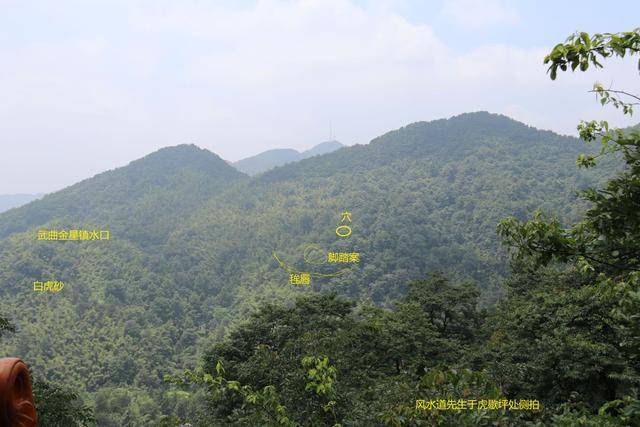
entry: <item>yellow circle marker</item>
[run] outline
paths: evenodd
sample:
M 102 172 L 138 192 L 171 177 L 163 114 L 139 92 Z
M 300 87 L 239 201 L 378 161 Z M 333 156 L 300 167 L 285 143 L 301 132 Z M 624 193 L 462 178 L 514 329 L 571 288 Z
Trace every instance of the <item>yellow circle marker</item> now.
M 351 235 L 352 231 L 351 227 L 347 225 L 341 225 L 336 228 L 336 234 L 341 237 L 347 237 Z
M 314 265 L 318 265 L 326 263 L 326 257 L 325 252 L 319 245 L 315 244 L 310 244 L 305 247 L 303 254 L 303 258 L 306 263 Z

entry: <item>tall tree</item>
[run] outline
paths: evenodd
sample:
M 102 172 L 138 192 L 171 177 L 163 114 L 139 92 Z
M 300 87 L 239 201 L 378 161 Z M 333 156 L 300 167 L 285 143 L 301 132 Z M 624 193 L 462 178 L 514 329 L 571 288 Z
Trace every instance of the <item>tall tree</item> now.
M 640 133 L 637 128 L 627 129 L 611 128 L 606 121 L 587 121 L 577 125 L 581 138 L 587 142 L 598 141 L 601 147 L 597 154 L 580 155 L 576 162 L 580 168 L 593 168 L 605 155 L 622 161 L 621 171 L 599 188 L 590 188 L 579 195 L 591 205 L 582 220 L 567 228 L 562 227 L 560 221 L 537 212 L 531 220 L 522 222 L 514 218 L 505 219 L 499 226 L 499 233 L 511 248 L 516 272 L 508 287 L 509 296 L 500 309 L 493 324 L 493 334 L 489 343 L 494 373 L 509 392 L 539 393 L 551 405 L 572 406 L 592 411 L 602 405 L 601 415 L 614 412 L 623 423 L 639 423 L 640 407 L 637 400 L 640 378 Z M 559 71 L 575 70 L 586 71 L 591 66 L 602 67 L 601 60 L 614 56 L 623 57 L 640 53 L 640 28 L 630 32 L 598 34 L 577 33 L 555 47 L 545 59 L 552 79 L 556 79 Z M 606 88 L 597 82 L 592 89 L 603 105 L 611 105 L 629 116 L 640 100 L 640 96 L 618 88 Z

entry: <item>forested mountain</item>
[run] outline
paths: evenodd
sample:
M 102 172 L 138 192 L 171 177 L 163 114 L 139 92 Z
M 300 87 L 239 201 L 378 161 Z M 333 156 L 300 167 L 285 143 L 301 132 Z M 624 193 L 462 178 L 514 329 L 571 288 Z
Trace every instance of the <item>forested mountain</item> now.
M 12 194 L 10 195 L 0 195 L 0 213 L 4 212 L 10 209 L 23 205 L 41 197 L 42 197 L 42 194 Z
M 574 191 L 596 183 L 612 172 L 611 167 L 575 173 L 575 157 L 585 148 L 577 139 L 539 130 L 502 116 L 482 112 L 459 115 L 450 119 L 416 123 L 388 133 L 365 145 L 354 146 L 285 165 L 249 179 L 215 155 L 191 145 L 166 148 L 114 171 L 107 172 L 0 216 L 0 311 L 16 323 L 17 333 L 1 345 L 1 353 L 27 359 L 35 372 L 48 379 L 75 387 L 93 402 L 102 425 L 121 425 L 126 416 L 149 422 L 181 405 L 179 397 L 164 394 L 163 375 L 196 365 L 207 344 L 220 341 L 228 325 L 244 318 L 249 310 L 272 300 L 281 302 L 316 291 L 334 291 L 358 301 L 389 307 L 407 292 L 407 284 L 439 269 L 455 280 L 472 281 L 482 290 L 479 305 L 489 305 L 499 294 L 498 284 L 506 269 L 505 254 L 499 247 L 495 231 L 498 222 L 510 214 L 522 219 L 537 208 L 553 211 L 566 221 L 575 220 L 586 206 L 574 197 Z M 291 266 L 305 265 L 304 250 L 312 243 L 327 251 L 343 247 L 360 254 L 360 261 L 338 278 L 313 278 L 310 288 L 289 285 L 289 275 L 273 257 L 274 251 Z M 110 241 L 37 241 L 37 229 L 107 228 L 112 233 Z M 53 295 L 33 292 L 34 280 L 64 280 L 64 290 Z M 343 211 L 351 211 L 353 235 L 341 242 L 334 231 Z
M 231 164 L 239 170 L 250 175 L 255 175 L 266 171 L 278 166 L 297 161 L 318 155 L 329 153 L 343 147 L 341 143 L 337 141 L 326 141 L 315 146 L 308 150 L 302 152 L 292 149 L 272 149 L 251 157 L 240 160 Z
M 143 158 L 132 162 L 127 166 L 100 174 L 7 213 L 0 217 L 0 238 L 53 221 L 68 228 L 93 227 L 109 229 L 120 237 L 141 245 L 166 240 L 167 234 L 193 210 L 205 200 L 227 188 L 230 184 L 244 179 L 245 175 L 237 171 L 216 155 L 192 144 L 162 149 Z

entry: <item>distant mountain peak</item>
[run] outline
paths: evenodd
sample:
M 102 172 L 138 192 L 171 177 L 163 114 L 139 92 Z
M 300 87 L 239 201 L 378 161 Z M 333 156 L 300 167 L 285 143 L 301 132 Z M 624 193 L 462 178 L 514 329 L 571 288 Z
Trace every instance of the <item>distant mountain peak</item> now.
M 325 154 L 332 152 L 345 146 L 338 141 L 332 140 L 323 142 L 303 152 L 288 148 L 282 149 L 272 149 L 250 157 L 232 163 L 233 166 L 240 171 L 250 175 L 255 175 L 285 164 L 305 159 L 313 156 Z
M 149 222 L 151 218 L 162 218 L 155 231 L 161 229 L 165 232 L 143 237 L 147 241 L 159 241 L 168 235 L 168 230 L 161 228 L 171 223 L 166 218 L 186 217 L 193 208 L 222 191 L 232 184 L 248 177 L 231 166 L 214 153 L 189 143 L 162 148 L 130 163 L 125 166 L 104 172 L 21 207 L 0 215 L 0 238 L 15 232 L 21 232 L 32 226 L 44 224 L 50 220 L 62 216 L 77 223 L 89 222 L 96 223 L 101 221 L 112 225 L 122 223 L 131 225 L 127 232 L 131 232 L 136 227 Z
M 239 171 L 219 156 L 209 150 L 201 148 L 193 144 L 182 144 L 174 146 L 164 147 L 141 158 L 133 161 L 123 168 L 115 169 L 114 172 L 122 172 L 130 175 L 140 173 L 165 175 L 181 174 L 185 171 L 197 172 L 210 177 L 225 177 L 233 178 L 242 175 Z
M 311 157 L 317 155 L 326 154 L 344 147 L 343 144 L 335 140 L 330 140 L 318 144 L 313 147 L 312 148 L 301 153 L 302 154 L 302 158 L 306 158 Z
M 169 159 L 177 163 L 187 160 L 199 160 L 225 163 L 224 160 L 214 153 L 206 149 L 201 148 L 194 144 L 180 144 L 180 145 L 164 147 L 130 163 L 155 161 L 163 159 Z
M 516 124 L 523 127 L 532 128 L 531 126 L 510 117 L 503 114 L 490 112 L 482 110 L 481 111 L 469 112 L 459 114 L 451 117 L 448 120 L 456 122 L 457 121 L 468 121 L 476 123 L 486 122 L 484 123 L 507 124 L 505 123 Z

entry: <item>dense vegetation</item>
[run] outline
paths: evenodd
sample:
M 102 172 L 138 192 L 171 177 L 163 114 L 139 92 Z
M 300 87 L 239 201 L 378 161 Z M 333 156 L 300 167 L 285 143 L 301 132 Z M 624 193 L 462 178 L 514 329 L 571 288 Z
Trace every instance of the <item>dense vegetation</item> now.
M 506 294 L 491 311 L 477 311 L 477 292 L 472 285 L 451 286 L 442 275 L 411 283 L 408 292 L 391 311 L 353 303 L 330 294 L 300 298 L 292 306 L 266 305 L 205 354 L 203 369 L 167 379 L 190 392 L 204 385 L 207 404 L 189 418 L 203 425 L 495 425 L 640 426 L 640 130 L 610 129 L 607 122 L 582 122 L 578 128 L 584 141 L 601 141 L 599 154 L 578 156 L 578 166 L 592 168 L 603 156 L 617 154 L 625 166 L 602 186 L 581 192 L 581 197 L 591 203 L 580 221 L 567 228 L 537 211 L 528 222 L 512 217 L 502 220 L 497 230 L 510 250 L 513 269 L 505 283 Z M 599 66 L 598 58 L 640 52 L 640 29 L 630 33 L 588 36 L 584 32 L 557 46 L 547 58 L 552 79 L 561 70 Z M 420 410 L 416 399 L 458 399 L 471 396 L 475 399 L 541 399 L 541 410 Z M 596 83 L 595 90 L 605 104 L 612 104 L 629 115 L 640 98 L 625 91 L 606 89 Z
M 37 412 L 39 425 L 46 426 L 61 426 L 90 425 L 96 422 L 91 408 L 87 407 L 75 392 L 42 379 L 32 376 L 32 388 L 34 395 L 34 402 Z M 5 318 L 0 315 L 0 339 L 7 334 L 15 332 L 15 327 Z M 4 416 L 1 418 L 4 423 Z M 1 416 L 6 414 L 0 413 Z
M 112 425 L 147 414 L 153 420 L 174 404 L 161 389 L 163 375 L 197 364 L 203 347 L 222 338 L 226 325 L 268 301 L 286 301 L 309 290 L 290 287 L 287 275 L 271 257 L 274 250 L 294 265 L 301 265 L 305 244 L 316 243 L 328 250 L 336 245 L 335 225 L 342 210 L 352 210 L 354 231 L 349 244 L 363 255 L 360 265 L 346 276 L 313 283 L 312 290 L 331 290 L 354 299 L 390 307 L 406 290 L 406 284 L 434 270 L 444 270 L 452 280 L 473 279 L 484 288 L 481 300 L 484 306 L 497 297 L 497 285 L 504 274 L 504 255 L 499 252 L 494 224 L 514 212 L 524 219 L 526 212 L 542 205 L 561 212 L 566 219 L 577 218 L 579 208 L 571 191 L 596 181 L 596 174 L 575 175 L 570 171 L 579 149 L 577 140 L 534 130 L 504 117 L 478 113 L 435 122 L 411 125 L 364 146 L 352 147 L 274 170 L 250 181 L 219 160 L 210 165 L 199 159 L 216 157 L 192 146 L 163 150 L 129 166 L 91 179 L 0 217 L 0 229 L 7 235 L 0 243 L 0 275 L 3 296 L 0 309 L 14 320 L 19 331 L 5 345 L 2 353 L 23 356 L 45 378 L 78 389 L 95 405 L 101 425 L 114 418 Z M 109 228 L 112 240 L 96 242 L 43 242 L 35 239 L 38 228 L 90 228 Z M 32 292 L 32 282 L 52 278 L 66 282 L 63 293 L 45 295 Z
M 615 152 L 594 170 L 573 171 L 574 160 L 581 148 L 577 139 L 536 130 L 502 116 L 474 113 L 427 123 L 417 123 L 379 137 L 366 146 L 356 146 L 281 167 L 249 180 L 212 154 L 188 145 L 167 149 L 0 216 L 0 311 L 15 322 L 17 331 L 2 342 L 1 353 L 20 356 L 31 364 L 35 375 L 49 381 L 40 396 L 64 396 L 68 388 L 75 389 L 92 405 L 99 425 L 175 424 L 184 421 L 205 425 L 492 425 L 555 424 L 628 425 L 638 422 L 640 280 L 638 276 L 640 216 L 638 132 L 609 131 L 607 123 L 585 123 L 581 128 L 582 138 L 602 140 L 604 153 Z M 329 249 L 336 245 L 335 225 L 343 209 L 353 212 L 353 232 L 348 245 L 362 254 L 360 264 L 347 275 L 315 282 L 309 289 L 291 287 L 272 255 L 272 251 L 300 266 L 305 245 L 312 242 Z M 553 68 L 592 61 L 590 44 L 599 56 L 638 48 L 637 32 L 615 38 L 583 37 L 557 47 L 549 57 Z M 543 411 L 415 411 L 416 399 L 455 399 L 469 396 L 475 399 L 540 399 Z M 35 239 L 38 228 L 110 228 L 113 238 L 107 242 L 40 242 Z M 60 294 L 34 294 L 31 283 L 54 276 L 67 284 Z M 499 248 L 495 225 L 509 215 L 499 226 L 500 235 L 512 252 L 512 272 L 506 270 L 506 253 Z M 580 157 L 581 165 L 592 167 L 599 154 Z M 525 221 L 538 208 L 555 213 L 558 220 L 538 214 Z M 622 102 L 603 89 L 599 91 L 605 102 Z M 579 201 L 572 192 L 592 186 L 600 189 L 586 190 Z M 196 367 L 203 360 L 201 368 L 180 375 L 184 367 Z M 616 172 L 615 160 L 622 160 L 625 166 Z

